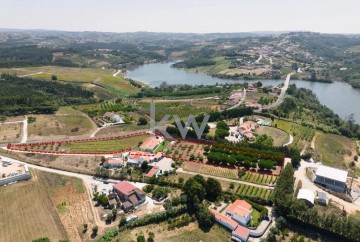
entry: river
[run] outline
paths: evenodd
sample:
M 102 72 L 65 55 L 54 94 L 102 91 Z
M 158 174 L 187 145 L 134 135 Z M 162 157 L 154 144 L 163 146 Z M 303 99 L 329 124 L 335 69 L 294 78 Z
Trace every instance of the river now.
M 127 76 L 131 78 L 145 83 L 153 87 L 159 86 L 162 82 L 166 82 L 169 84 L 179 84 L 202 85 L 214 85 L 217 83 L 234 83 L 245 82 L 242 80 L 233 80 L 216 78 L 203 73 L 199 73 L 189 72 L 184 70 L 171 67 L 172 63 L 156 63 L 152 64 L 146 64 L 128 72 Z M 325 83 L 313 82 L 297 80 L 291 80 L 290 84 L 295 84 L 299 87 L 310 89 L 315 93 L 321 103 L 331 109 L 341 117 L 345 118 L 351 114 L 354 114 L 355 121 L 360 124 L 360 90 L 352 88 L 351 86 L 346 83 L 340 82 L 335 82 L 331 84 Z M 278 85 L 285 80 L 259 80 L 265 85 Z M 245 81 L 250 83 L 255 81 Z

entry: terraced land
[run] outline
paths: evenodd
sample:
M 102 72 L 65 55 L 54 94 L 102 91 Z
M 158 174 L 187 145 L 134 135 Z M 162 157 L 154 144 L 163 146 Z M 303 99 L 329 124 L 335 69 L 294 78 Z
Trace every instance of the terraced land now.
M 258 197 L 265 200 L 269 199 L 270 196 L 272 192 L 272 190 L 267 189 L 253 186 L 244 184 L 240 184 L 236 193 L 243 196 L 252 197 Z
M 228 179 L 241 180 L 248 182 L 252 182 L 252 183 L 268 185 L 273 184 L 277 181 L 277 176 L 270 175 L 264 174 L 260 174 L 251 172 L 247 172 L 243 177 L 239 179 L 238 176 L 238 170 L 234 169 L 219 167 L 192 162 L 184 162 L 183 166 L 184 170 L 205 174 L 213 176 L 228 178 Z

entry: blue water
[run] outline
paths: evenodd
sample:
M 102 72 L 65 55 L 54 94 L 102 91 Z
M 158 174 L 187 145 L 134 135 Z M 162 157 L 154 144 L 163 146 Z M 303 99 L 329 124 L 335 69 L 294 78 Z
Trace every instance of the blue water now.
M 214 85 L 217 83 L 237 83 L 245 82 L 242 80 L 238 80 L 222 79 L 210 76 L 206 74 L 202 73 L 189 72 L 184 70 L 171 67 L 172 63 L 157 63 L 153 64 L 149 64 L 143 65 L 134 70 L 128 72 L 127 76 L 133 79 L 141 81 L 153 87 L 159 86 L 161 83 L 166 82 L 170 84 L 208 85 Z M 316 95 L 321 103 L 331 109 L 341 117 L 345 118 L 351 114 L 353 114 L 356 121 L 360 124 L 360 90 L 352 88 L 351 86 L 346 83 L 340 82 L 335 82 L 331 84 L 326 83 L 312 82 L 296 80 L 291 80 L 290 84 L 294 83 L 298 86 L 312 90 Z M 277 85 L 283 82 L 285 80 L 260 80 L 265 85 Z M 246 81 L 249 83 L 258 81 Z

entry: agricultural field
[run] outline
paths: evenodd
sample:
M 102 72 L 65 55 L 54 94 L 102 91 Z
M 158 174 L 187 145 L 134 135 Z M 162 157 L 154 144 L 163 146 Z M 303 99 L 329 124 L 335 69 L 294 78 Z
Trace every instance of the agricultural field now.
M 46 189 L 46 184 L 36 174 L 36 172 L 33 172 L 33 178 L 28 181 L 20 182 L 4 187 L 0 187 L 0 203 L 2 207 L 0 215 L 0 241 L 9 242 L 7 241 L 28 242 L 43 237 L 47 237 L 52 241 L 57 241 L 67 239 L 67 235 L 50 197 Z
M 260 126 L 260 127 L 256 129 L 255 133 L 259 135 L 266 135 L 270 136 L 273 140 L 274 142 L 274 146 L 281 146 L 287 142 L 289 138 L 289 135 L 285 132 L 282 130 L 276 128 L 265 126 Z
M 87 233 L 84 234 L 81 232 L 85 223 L 91 228 L 95 225 L 93 215 L 86 188 L 81 179 L 44 172 L 38 172 L 39 179 L 44 182 L 47 191 L 53 204 L 54 205 L 70 241 L 86 241 L 90 240 L 91 229 L 88 229 Z
M 249 172 L 248 172 L 240 179 L 249 182 L 263 184 L 269 184 L 267 185 L 274 184 L 277 180 L 277 176 L 269 175 L 265 174 L 261 174 Z
M 150 135 L 137 135 L 139 136 L 134 136 L 114 139 L 89 141 L 80 142 L 58 143 L 46 144 L 38 146 L 31 146 L 30 148 L 26 147 L 21 147 L 21 150 L 26 150 L 30 151 L 35 150 L 46 151 L 69 152 L 115 152 L 130 148 L 137 147 L 139 143 L 144 141 Z
M 26 162 L 41 166 L 55 168 L 60 170 L 64 170 L 68 171 L 93 175 L 95 171 L 95 168 L 99 166 L 101 160 L 101 156 L 88 156 L 68 155 L 64 156 L 60 155 L 40 154 L 18 153 L 10 153 L 4 150 L 0 149 L 0 154 L 2 154 L 15 159 L 22 160 Z
M 94 83 L 103 87 L 113 93 L 119 96 L 129 96 L 136 93 L 140 91 L 141 90 L 131 85 L 128 81 L 121 77 L 105 76 L 102 77 L 95 82 Z
M 162 223 L 149 225 L 122 232 L 111 241 L 116 242 L 123 241 L 136 242 L 136 239 L 139 234 L 143 234 L 147 239 L 149 230 L 155 233 L 155 241 L 178 242 L 190 241 L 195 242 L 200 241 L 213 242 L 226 241 L 230 241 L 231 231 L 220 225 L 216 223 L 208 232 L 205 232 L 200 229 L 199 228 L 197 223 L 191 223 L 187 226 L 183 227 L 173 230 L 168 231 L 168 225 L 167 221 Z
M 280 120 L 276 119 L 272 124 L 273 127 L 281 129 L 292 135 L 294 139 L 294 143 L 290 145 L 302 150 L 305 146 L 309 145 L 315 134 L 315 131 L 313 127 L 298 125 L 300 124 L 293 123 L 288 121 Z
M 207 102 L 196 100 L 198 101 L 190 101 L 186 102 L 182 101 L 176 102 L 159 102 L 155 104 L 155 109 L 156 121 L 160 121 L 165 115 L 170 115 L 169 120 L 173 120 L 173 115 L 178 115 L 182 119 L 186 119 L 191 115 L 196 116 L 199 114 L 209 113 L 212 109 L 217 109 L 217 105 L 214 101 L 206 100 Z M 143 108 L 140 110 L 150 116 L 150 103 L 140 103 L 141 107 Z
M 60 107 L 56 114 L 52 115 L 32 115 L 31 117 L 36 118 L 35 122 L 28 124 L 28 140 L 47 140 L 62 139 L 66 139 L 74 137 L 89 137 L 92 132 L 96 130 L 96 126 L 88 116 L 81 112 L 76 110 L 71 107 Z
M 114 136 L 120 135 L 124 133 L 125 132 L 129 132 L 140 131 L 140 130 L 144 131 L 149 129 L 151 127 L 148 125 L 139 125 L 131 123 L 132 124 L 125 124 L 112 126 L 101 128 L 95 135 L 95 137 Z
M 206 74 L 213 75 L 214 75 L 226 70 L 228 70 L 231 62 L 230 60 L 226 60 L 225 57 L 217 57 L 213 59 L 216 63 L 215 65 L 203 66 L 198 67 L 190 69 L 189 69 L 190 71 L 208 73 Z
M 106 75 L 111 75 L 116 71 L 112 69 L 81 68 L 66 67 L 54 66 L 42 66 L 40 67 L 35 67 L 13 68 L 9 69 L 5 68 L 0 69 L 0 73 L 8 73 L 15 74 L 19 76 L 26 76 L 34 78 L 40 78 L 50 80 L 52 75 L 56 75 L 59 81 L 87 83 L 95 82 L 98 79 Z
M 356 143 L 352 139 L 342 136 L 330 134 L 327 134 L 319 132 L 317 135 L 315 143 L 315 148 L 320 160 L 323 164 L 335 167 L 345 168 L 347 163 L 353 160 L 353 158 L 356 154 Z
M 258 197 L 265 200 L 269 199 L 270 196 L 272 192 L 273 191 L 268 189 L 252 186 L 244 184 L 240 184 L 236 193 L 243 196 L 250 197 Z
M 22 125 L 21 123 L 2 124 L 0 122 L 0 143 L 6 144 L 9 143 L 16 143 L 20 142 L 21 139 Z
M 204 148 L 203 150 L 204 145 L 180 141 L 182 142 L 177 142 L 169 144 L 167 148 L 168 148 L 166 155 L 170 156 L 175 160 L 179 159 L 192 160 L 202 162 L 207 162 L 206 156 L 202 155 L 204 154 Z

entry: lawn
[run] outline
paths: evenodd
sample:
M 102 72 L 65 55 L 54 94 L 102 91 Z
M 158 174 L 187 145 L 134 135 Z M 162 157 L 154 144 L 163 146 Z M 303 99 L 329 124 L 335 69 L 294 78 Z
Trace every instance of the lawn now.
M 252 227 L 257 227 L 261 221 L 260 218 L 260 212 L 259 212 L 253 208 L 252 209 L 251 218 L 249 226 Z
M 0 221 L 1 226 L 0 227 L 1 241 L 5 241 L 28 242 L 41 237 L 47 237 L 52 241 L 57 241 L 68 238 L 58 215 L 46 190 L 46 185 L 37 177 L 35 172 L 35 179 L 28 181 L 21 182 L 4 187 L 0 187 L 0 202 L 1 206 Z
M 342 136 L 330 134 L 321 133 L 319 132 L 316 138 L 315 147 L 316 151 L 320 156 L 320 158 L 323 164 L 335 167 L 343 168 L 345 167 L 345 163 L 352 160 L 356 153 L 356 146 L 355 142 L 349 138 Z
M 92 132 L 96 129 L 96 126 L 90 118 L 85 114 L 70 107 L 61 107 L 56 114 L 50 115 L 30 115 L 36 118 L 35 122 L 29 124 L 28 129 L 29 140 L 38 140 L 61 139 L 73 137 L 85 136 L 89 137 Z
M 261 135 L 267 135 L 271 137 L 274 141 L 274 146 L 281 146 L 287 142 L 289 138 L 289 135 L 285 132 L 282 130 L 276 128 L 264 126 L 261 126 L 257 129 L 256 129 L 255 133 Z

